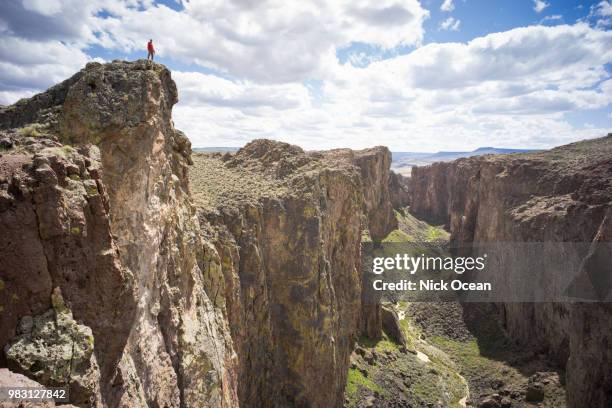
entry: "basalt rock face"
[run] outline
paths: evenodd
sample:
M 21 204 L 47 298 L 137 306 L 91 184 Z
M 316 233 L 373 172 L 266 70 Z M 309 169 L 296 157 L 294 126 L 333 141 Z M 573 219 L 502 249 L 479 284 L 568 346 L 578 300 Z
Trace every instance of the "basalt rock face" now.
M 410 184 L 411 194 L 410 207 L 415 215 L 434 222 L 447 225 L 451 233 L 451 243 L 457 245 L 474 242 L 610 242 L 609 213 L 612 201 L 612 135 L 603 138 L 571 144 L 540 153 L 460 159 L 450 163 L 437 163 L 430 166 L 413 168 Z M 561 365 L 567 368 L 567 392 L 571 407 L 595 406 L 600 407 L 609 406 L 612 402 L 610 383 L 612 364 L 609 345 L 612 340 L 612 321 L 609 304 L 535 303 L 510 303 L 500 305 L 502 319 L 508 333 L 521 342 L 549 352 Z M 600 260 L 609 254 L 585 254 L 583 265 L 594 255 Z
M 398 173 L 391 171 L 389 178 L 389 191 L 391 203 L 393 207 L 398 209 L 407 206 L 410 202 L 410 178 L 404 176 Z
M 306 153 L 296 146 L 265 140 L 258 140 L 250 143 L 234 155 L 195 155 L 191 179 L 194 197 L 199 208 L 201 225 L 210 224 L 214 232 L 211 236 L 220 257 L 225 278 L 224 290 L 231 330 L 239 360 L 239 396 L 242 407 L 336 407 L 342 405 L 350 352 L 360 329 L 361 309 L 361 293 L 360 246 L 362 229 L 368 227 L 380 236 L 393 228 L 388 186 L 390 154 L 386 148 L 378 148 L 357 152 L 346 150 Z
M 72 404 L 83 407 L 232 407 L 342 406 L 350 352 L 366 321 L 367 332 L 380 333 L 380 305 L 362 306 L 361 239 L 366 230 L 376 241 L 395 228 L 390 191 L 390 152 L 385 148 L 306 153 L 298 147 L 264 140 L 254 141 L 235 155 L 199 156 L 193 169 L 189 139 L 173 127 L 171 111 L 179 96 L 168 70 L 155 63 L 117 61 L 107 64 L 91 63 L 71 78 L 41 94 L 0 109 L 0 366 L 44 384 L 70 386 Z
M 74 326 L 77 334 L 92 332 L 93 350 L 91 367 L 99 366 L 99 378 L 86 394 L 90 402 L 72 401 L 81 406 L 167 407 L 238 406 L 235 378 L 236 362 L 222 301 L 213 301 L 213 293 L 223 275 L 215 252 L 203 241 L 200 224 L 189 201 L 187 170 L 190 159 L 190 145 L 186 137 L 172 126 L 171 110 L 178 93 L 169 71 L 160 65 L 139 61 L 131 63 L 117 61 L 109 64 L 90 64 L 70 79 L 37 96 L 0 110 L 2 150 L 0 160 L 0 314 L 0 344 L 5 350 L 0 361 L 48 386 L 57 375 L 58 366 L 28 367 L 28 360 L 18 362 L 13 351 L 18 343 L 26 347 L 34 337 L 43 348 L 31 356 L 32 361 L 62 350 L 62 333 Z M 75 326 L 53 324 L 52 292 L 61 291 L 67 312 L 75 319 Z M 41 321 L 39 334 L 24 332 L 23 321 Z M 68 372 L 68 381 L 72 383 L 82 372 Z
M 612 399 L 612 349 L 609 342 L 612 337 L 612 326 L 610 322 L 612 314 L 612 303 L 585 304 L 575 304 L 571 310 L 571 318 L 576 327 L 569 334 L 569 341 L 575 350 L 580 350 L 580 354 L 570 355 L 567 365 L 567 373 L 578 373 L 582 375 L 568 375 L 568 388 L 573 391 L 569 396 L 570 404 L 575 407 L 583 406 L 585 400 L 592 402 L 592 406 L 602 407 L 609 406 Z M 612 252 L 609 245 L 597 245 L 602 242 L 608 243 L 612 242 L 612 209 L 609 209 L 597 232 L 590 250 L 583 264 L 583 269 L 588 269 L 590 263 L 598 263 L 609 268 L 612 263 Z M 608 321 L 607 325 L 601 324 Z
M 80 405 L 96 405 L 91 403 L 99 394 L 99 373 L 93 350 L 93 336 L 90 328 L 76 323 L 70 310 L 66 308 L 60 291 L 57 287 L 52 295 L 52 302 L 53 308 L 36 317 L 26 316 L 21 319 L 17 331 L 17 335 L 5 348 L 5 353 L 10 367 L 17 371 L 27 373 L 29 377 L 51 386 L 67 387 L 71 396 L 71 400 Z

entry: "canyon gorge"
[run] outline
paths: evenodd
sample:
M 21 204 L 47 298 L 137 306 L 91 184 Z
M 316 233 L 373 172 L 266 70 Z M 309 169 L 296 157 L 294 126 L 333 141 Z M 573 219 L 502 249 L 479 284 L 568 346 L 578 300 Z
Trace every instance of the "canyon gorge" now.
M 291 144 L 256 138 L 235 153 L 193 153 L 188 137 L 173 126 L 172 109 L 180 95 L 168 69 L 161 65 L 141 60 L 133 62 L 90 63 L 72 77 L 42 93 L 0 110 L 0 384 L 17 381 L 70 388 L 70 404 L 81 407 L 283 407 L 420 406 L 421 402 L 394 399 L 384 403 L 384 389 L 352 400 L 348 396 L 376 348 L 368 342 L 399 343 L 380 355 L 381 365 L 408 358 L 412 364 L 438 359 L 444 363 L 436 369 L 453 380 L 448 399 L 430 406 L 482 406 L 485 397 L 469 399 L 470 379 L 444 354 L 412 334 L 406 321 L 424 311 L 373 302 L 362 264 L 362 243 L 389 240 L 413 230 L 438 237 L 447 234 L 428 225 L 445 225 L 450 244 L 505 241 L 566 241 L 594 243 L 581 257 L 586 274 L 591 263 L 612 264 L 612 254 L 596 244 L 612 240 L 612 135 L 536 153 L 477 157 L 413 168 L 410 178 L 391 173 L 391 152 L 385 147 L 355 150 L 306 151 Z M 612 402 L 612 309 L 607 302 L 590 303 L 500 303 L 489 305 L 505 336 L 522 348 L 533 350 L 562 371 L 568 407 L 608 407 Z M 525 406 L 523 393 L 508 406 Z M 452 313 L 439 308 L 437 314 L 461 313 L 458 302 Z M 361 384 L 377 389 L 370 379 L 361 379 Z M 424 365 L 424 375 L 435 369 Z

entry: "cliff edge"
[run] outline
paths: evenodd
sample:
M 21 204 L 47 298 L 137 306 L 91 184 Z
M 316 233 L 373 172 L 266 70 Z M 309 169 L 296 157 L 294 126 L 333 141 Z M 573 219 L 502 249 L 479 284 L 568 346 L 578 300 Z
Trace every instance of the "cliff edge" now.
M 300 147 L 268 140 L 255 140 L 234 154 L 196 154 L 191 175 L 193 194 L 202 224 L 209 223 L 214 230 L 212 238 L 221 256 L 229 321 L 239 360 L 239 396 L 242 406 L 269 407 L 305 406 L 314 407 L 342 407 L 350 354 L 361 327 L 361 320 L 381 312 L 375 308 L 362 309 L 361 300 L 362 287 L 360 242 L 364 228 L 380 239 L 396 226 L 388 190 L 390 151 L 381 147 L 361 151 L 339 150 L 324 152 L 304 152 Z
M 0 175 L 0 259 L 0 344 L 4 350 L 2 364 L 45 385 L 70 386 L 72 402 L 80 406 L 168 406 L 236 406 L 235 357 L 223 310 L 210 300 L 216 270 L 200 258 L 200 227 L 188 195 L 187 167 L 190 160 L 190 144 L 186 137 L 172 126 L 171 109 L 177 101 L 177 90 L 169 72 L 164 66 L 143 61 L 132 62 L 117 61 L 107 64 L 91 63 L 71 78 L 41 94 L 0 110 L 1 142 Z M 53 293 L 75 321 L 61 324 Z M 78 357 L 68 345 L 78 340 L 81 345 Z M 68 336 L 62 334 L 67 330 L 85 334 Z M 32 323 L 47 328 L 32 332 Z M 27 347 L 33 341 L 39 348 Z M 60 361 L 54 366 L 45 361 Z
M 343 404 L 349 358 L 355 339 L 363 331 L 380 336 L 380 305 L 362 305 L 360 242 L 364 233 L 381 240 L 395 225 L 390 189 L 390 151 L 382 147 L 358 151 L 305 152 L 297 146 L 257 139 L 233 155 L 192 155 L 189 140 L 173 126 L 171 112 L 179 93 L 166 67 L 142 60 L 134 62 L 91 63 L 69 79 L 34 97 L 0 109 L 0 317 L 0 366 L 9 368 L 7 379 L 23 375 L 45 386 L 69 386 L 71 404 L 83 407 L 339 407 Z

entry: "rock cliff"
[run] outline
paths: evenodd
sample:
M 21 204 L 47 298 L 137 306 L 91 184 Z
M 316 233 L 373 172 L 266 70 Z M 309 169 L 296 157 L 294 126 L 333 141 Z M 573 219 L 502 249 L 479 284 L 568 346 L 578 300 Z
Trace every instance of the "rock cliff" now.
M 91 63 L 76 75 L 46 92 L 0 110 L 1 141 L 0 176 L 0 300 L 0 344 L 4 349 L 2 363 L 11 367 L 42 382 L 63 385 L 79 384 L 79 377 L 70 370 L 60 378 L 52 365 L 29 366 L 11 352 L 28 333 L 17 327 L 29 326 L 28 321 L 46 321 L 52 306 L 53 290 L 59 290 L 68 309 L 84 333 L 91 329 L 94 353 L 90 364 L 99 366 L 99 386 L 72 395 L 79 406 L 143 406 L 168 407 L 191 406 L 236 406 L 235 355 L 222 307 L 212 303 L 211 294 L 218 269 L 204 259 L 199 223 L 188 196 L 187 166 L 190 161 L 190 146 L 186 137 L 172 127 L 171 106 L 177 102 L 177 90 L 168 70 L 162 66 L 141 61 L 130 63 L 118 61 L 108 64 Z M 46 323 L 44 346 L 32 360 L 43 361 L 56 353 L 64 325 Z
M 360 242 L 363 228 L 368 228 L 377 236 L 388 233 L 395 225 L 389 199 L 388 182 L 390 153 L 385 147 L 356 152 L 345 150 L 307 153 L 295 145 L 256 139 L 234 155 L 196 154 L 191 178 L 194 198 L 199 208 L 201 226 L 209 222 L 214 232 L 211 237 L 220 256 L 225 279 L 224 290 L 231 330 L 239 360 L 239 395 L 242 406 L 265 407 L 307 406 L 312 407 L 336 407 L 342 405 L 349 357 L 356 337 L 359 333 L 361 314 L 361 295 Z
M 398 173 L 391 171 L 389 179 L 389 191 L 391 203 L 394 208 L 402 208 L 408 205 L 410 201 L 410 184 L 409 182 L 410 178 L 404 176 Z
M 360 242 L 363 234 L 379 240 L 395 227 L 390 191 L 390 151 L 381 147 L 360 151 L 305 152 L 298 147 L 265 140 L 254 141 L 234 155 L 197 155 L 193 164 L 189 140 L 172 125 L 171 111 L 179 96 L 168 69 L 156 63 L 115 61 L 107 64 L 90 63 L 74 76 L 43 93 L 0 109 L 0 367 L 10 367 L 12 379 L 22 374 L 43 385 L 70 387 L 72 404 L 83 407 L 325 407 L 342 406 L 349 358 L 355 339 L 363 329 L 374 336 L 381 331 L 380 305 L 362 305 Z
M 451 243 L 457 245 L 474 242 L 610 242 L 609 213 L 612 201 L 612 135 L 603 138 L 575 143 L 539 153 L 471 158 L 413 168 L 409 184 L 411 192 L 410 209 L 413 214 L 438 224 L 446 224 L 451 234 Z M 522 343 L 548 352 L 559 364 L 567 369 L 567 390 L 570 407 L 603 407 L 612 404 L 610 384 L 612 368 L 608 345 L 612 339 L 612 321 L 608 304 L 554 303 L 508 303 L 500 305 L 500 316 L 508 333 Z

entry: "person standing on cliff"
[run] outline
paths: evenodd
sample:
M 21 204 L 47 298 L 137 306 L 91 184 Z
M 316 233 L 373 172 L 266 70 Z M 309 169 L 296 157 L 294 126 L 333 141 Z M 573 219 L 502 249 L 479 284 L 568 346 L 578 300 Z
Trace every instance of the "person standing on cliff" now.
M 152 38 L 150 39 L 147 45 L 148 54 L 147 59 L 153 61 L 154 57 L 155 51 Z

